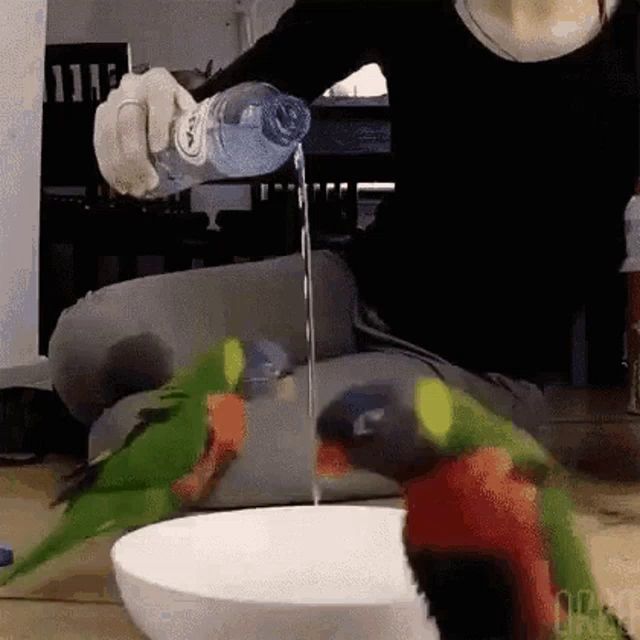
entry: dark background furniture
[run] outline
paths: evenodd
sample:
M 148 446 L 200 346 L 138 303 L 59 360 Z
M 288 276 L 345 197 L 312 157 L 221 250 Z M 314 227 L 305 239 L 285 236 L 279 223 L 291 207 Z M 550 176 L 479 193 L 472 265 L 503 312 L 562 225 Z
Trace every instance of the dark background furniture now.
M 153 263 L 157 272 L 182 270 L 201 265 L 208 266 L 229 261 L 216 233 L 210 229 L 207 213 L 192 211 L 189 190 L 153 204 L 115 195 L 101 176 L 93 147 L 93 132 L 96 109 L 130 69 L 130 51 L 127 43 L 79 43 L 47 46 L 45 56 L 45 101 L 43 107 L 42 183 L 40 264 L 40 352 L 46 355 L 50 338 L 61 312 L 87 293 L 112 283 L 134 278 L 149 272 L 148 263 Z
M 93 150 L 93 125 L 97 106 L 106 99 L 110 91 L 130 69 L 129 45 L 125 43 L 89 43 L 77 44 L 47 45 L 45 52 L 45 94 L 43 110 L 42 157 L 42 187 L 82 187 L 88 200 L 93 201 L 100 195 L 108 195 L 106 186 L 100 175 Z

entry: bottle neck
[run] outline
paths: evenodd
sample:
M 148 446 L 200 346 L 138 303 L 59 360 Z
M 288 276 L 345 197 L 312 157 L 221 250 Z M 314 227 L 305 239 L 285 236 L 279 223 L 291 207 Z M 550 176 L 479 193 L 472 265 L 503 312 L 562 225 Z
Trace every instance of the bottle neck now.
M 291 96 L 281 95 L 276 95 L 265 100 L 262 106 L 262 130 L 265 137 L 272 142 L 280 146 L 288 147 L 302 140 L 308 132 L 310 125 L 310 113 L 308 108 L 302 100 Z

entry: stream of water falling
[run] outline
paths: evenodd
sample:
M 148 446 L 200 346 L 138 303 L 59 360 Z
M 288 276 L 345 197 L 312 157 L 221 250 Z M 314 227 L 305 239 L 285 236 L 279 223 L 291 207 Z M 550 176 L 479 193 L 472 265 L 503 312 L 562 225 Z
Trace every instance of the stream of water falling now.
M 306 187 L 305 159 L 302 144 L 299 144 L 294 155 L 294 161 L 297 177 L 298 206 L 301 216 L 301 252 L 304 268 L 304 276 L 303 281 L 306 319 L 305 326 L 307 349 L 308 373 L 308 390 L 306 424 L 311 440 L 311 488 L 314 505 L 319 505 L 321 498 L 321 491 L 316 472 L 316 455 L 317 446 L 316 423 L 317 390 L 316 367 L 316 349 L 314 307 L 312 265 L 312 256 L 310 230 L 308 195 Z

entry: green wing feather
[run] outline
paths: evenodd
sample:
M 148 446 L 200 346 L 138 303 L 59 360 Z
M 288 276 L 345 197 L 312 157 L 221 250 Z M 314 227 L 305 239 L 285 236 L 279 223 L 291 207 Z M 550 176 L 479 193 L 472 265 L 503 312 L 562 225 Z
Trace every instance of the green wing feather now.
M 244 353 L 239 340 L 228 339 L 200 358 L 193 367 L 177 374 L 168 384 L 155 392 L 156 404 L 140 414 L 141 421 L 119 450 L 87 467 L 81 477 L 71 489 L 65 491 L 57 502 L 68 502 L 58 526 L 36 547 L 11 567 L 0 573 L 0 586 L 7 584 L 19 576 L 31 572 L 50 560 L 88 539 L 146 525 L 170 517 L 180 509 L 180 502 L 171 490 L 171 484 L 192 470 L 208 443 L 206 396 L 212 393 L 229 393 L 237 390 L 244 367 Z
M 416 410 L 424 435 L 446 452 L 455 455 L 473 451 L 486 447 L 499 447 L 505 449 L 510 455 L 516 468 L 547 473 L 555 464 L 553 460 L 542 446 L 529 434 L 515 425 L 509 420 L 497 415 L 468 394 L 460 390 L 446 385 L 438 379 L 425 379 L 418 382 L 416 389 Z

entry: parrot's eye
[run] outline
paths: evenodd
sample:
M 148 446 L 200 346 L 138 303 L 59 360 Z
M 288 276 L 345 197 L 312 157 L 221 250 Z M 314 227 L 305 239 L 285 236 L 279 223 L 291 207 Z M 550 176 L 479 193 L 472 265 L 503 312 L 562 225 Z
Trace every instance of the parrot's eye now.
M 356 418 L 353 427 L 353 434 L 355 438 L 364 438 L 373 436 L 376 432 L 376 424 L 380 422 L 384 417 L 384 409 L 376 409 L 364 413 Z

